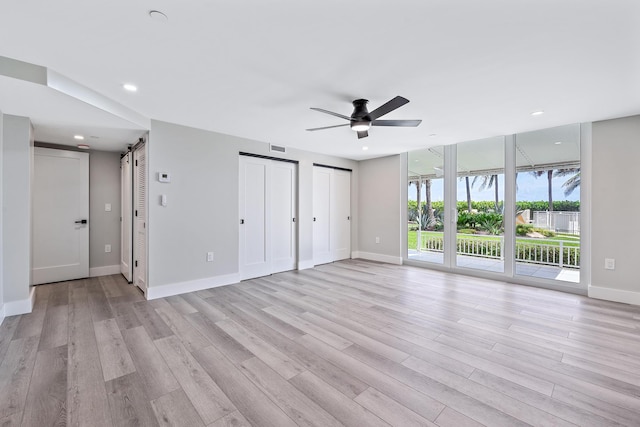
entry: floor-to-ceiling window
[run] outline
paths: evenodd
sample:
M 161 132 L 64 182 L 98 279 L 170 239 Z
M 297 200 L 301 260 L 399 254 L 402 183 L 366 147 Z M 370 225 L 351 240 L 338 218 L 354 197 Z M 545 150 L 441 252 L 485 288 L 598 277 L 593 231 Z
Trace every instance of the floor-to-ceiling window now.
M 515 271 L 517 275 L 559 280 L 578 283 L 580 278 L 580 126 L 575 124 L 519 134 L 515 135 L 516 153 L 516 176 Z
M 459 271 L 472 270 L 481 275 L 505 275 L 526 283 L 538 283 L 553 286 L 551 281 L 561 281 L 563 287 L 580 283 L 580 164 L 581 126 L 577 124 L 537 131 L 459 143 L 452 146 L 439 146 L 408 153 L 407 162 L 408 219 L 407 262 L 434 263 Z
M 408 218 L 407 241 L 409 259 L 442 264 L 444 257 L 444 238 L 443 234 L 444 222 L 444 156 L 443 147 L 432 147 L 428 149 L 416 151 L 409 153 L 407 166 L 408 172 L 408 199 L 407 214 Z
M 503 218 L 504 204 L 504 136 L 457 144 L 457 187 L 456 266 L 498 272 L 504 272 L 504 222 Z

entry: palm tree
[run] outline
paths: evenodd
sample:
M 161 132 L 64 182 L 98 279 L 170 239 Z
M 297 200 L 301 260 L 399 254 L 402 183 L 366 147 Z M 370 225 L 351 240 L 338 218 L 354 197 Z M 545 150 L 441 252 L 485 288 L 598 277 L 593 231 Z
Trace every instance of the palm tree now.
M 467 210 L 467 211 L 471 213 L 472 207 L 471 195 L 470 188 L 471 188 L 469 179 L 468 175 L 463 178 L 465 179 L 466 189 Z M 458 179 L 462 180 L 462 176 Z
M 482 180 L 479 190 L 482 191 L 486 188 L 490 189 L 490 188 L 494 187 L 495 199 L 495 211 L 499 213 L 499 196 L 498 179 L 498 175 L 481 175 L 475 176 L 472 182 L 472 187 L 478 179 Z
M 559 169 L 554 172 L 554 177 L 562 177 L 566 176 L 571 175 L 569 179 L 568 179 L 561 185 L 564 190 L 564 195 L 568 196 L 575 190 L 580 187 L 581 182 L 580 175 L 580 168 L 570 168 L 568 169 Z
M 545 171 L 543 170 L 530 172 L 537 178 L 545 174 L 546 171 L 546 173 L 548 181 L 548 211 L 553 211 L 553 200 L 552 185 L 552 181 L 554 174 L 553 168 L 549 170 Z
M 427 226 L 431 226 L 435 224 L 435 217 L 433 208 L 432 204 L 431 191 L 431 179 L 425 179 L 424 183 L 425 185 L 425 204 L 427 219 Z

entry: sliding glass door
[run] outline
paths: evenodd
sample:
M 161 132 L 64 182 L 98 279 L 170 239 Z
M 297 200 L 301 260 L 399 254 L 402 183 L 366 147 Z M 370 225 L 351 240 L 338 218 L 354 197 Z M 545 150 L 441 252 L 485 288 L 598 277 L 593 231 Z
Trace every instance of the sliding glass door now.
M 515 271 L 516 275 L 580 283 L 580 125 L 576 124 L 515 135 L 516 153 L 516 178 Z
M 428 149 L 411 152 L 408 156 L 408 203 L 407 210 L 408 218 L 407 241 L 408 242 L 408 259 L 431 263 L 443 264 L 445 247 L 443 234 L 444 224 L 444 156 L 443 147 L 433 147 Z
M 577 124 L 531 132 L 460 143 L 455 145 L 432 147 L 408 153 L 407 166 L 407 261 L 429 265 L 438 264 L 455 271 L 472 270 L 477 274 L 490 276 L 503 275 L 527 283 L 531 282 L 552 284 L 556 280 L 571 285 L 580 283 L 580 164 L 581 126 Z
M 460 267 L 497 272 L 504 272 L 504 230 L 503 219 L 504 197 L 504 136 L 457 144 L 457 180 L 456 265 Z

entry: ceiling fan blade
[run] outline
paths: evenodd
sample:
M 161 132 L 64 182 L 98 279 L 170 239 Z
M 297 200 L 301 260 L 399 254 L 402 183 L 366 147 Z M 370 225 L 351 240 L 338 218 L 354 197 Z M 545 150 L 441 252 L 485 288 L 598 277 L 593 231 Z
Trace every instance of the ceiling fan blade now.
M 397 96 L 381 106 L 369 113 L 370 120 L 375 120 L 380 117 L 408 103 L 410 101 L 400 96 Z
M 359 131 L 357 132 L 358 138 L 359 139 L 363 138 L 368 137 L 368 131 L 364 130 L 366 131 Z
M 408 127 L 416 127 L 420 125 L 422 120 L 375 120 L 371 122 L 371 126 L 387 126 Z
M 349 126 L 349 124 L 339 124 L 341 125 L 336 125 L 323 127 L 307 129 L 305 130 L 309 131 L 314 131 L 327 129 L 339 127 Z
M 351 121 L 351 118 L 345 115 L 344 115 L 330 111 L 319 108 L 314 107 L 310 107 L 310 109 L 321 112 L 338 117 Z

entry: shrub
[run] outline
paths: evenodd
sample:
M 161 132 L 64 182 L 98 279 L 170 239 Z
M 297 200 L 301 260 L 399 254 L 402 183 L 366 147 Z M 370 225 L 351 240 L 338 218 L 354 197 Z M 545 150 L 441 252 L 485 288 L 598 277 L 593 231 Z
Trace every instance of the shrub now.
M 550 230 L 535 227 L 531 224 L 516 224 L 516 235 L 521 236 L 525 236 L 529 233 L 533 232 L 537 232 L 541 234 L 546 237 L 555 237 L 556 233 Z

